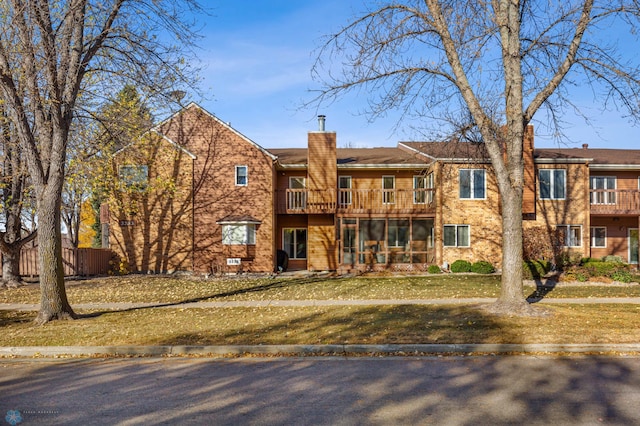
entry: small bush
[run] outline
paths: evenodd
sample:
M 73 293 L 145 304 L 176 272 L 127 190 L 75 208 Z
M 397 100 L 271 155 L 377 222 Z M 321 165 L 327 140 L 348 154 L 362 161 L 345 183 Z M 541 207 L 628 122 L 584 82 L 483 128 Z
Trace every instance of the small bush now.
M 620 269 L 612 274 L 611 277 L 614 281 L 620 281 L 618 282 L 628 283 L 633 281 L 633 277 L 630 271 L 626 269 Z
M 439 266 L 437 265 L 430 265 L 427 270 L 428 273 L 433 274 L 438 274 L 442 272 Z
M 542 277 L 548 273 L 551 269 L 551 264 L 549 261 L 541 260 L 531 260 L 523 262 L 523 279 L 538 279 Z
M 496 271 L 492 264 L 486 261 L 478 261 L 471 265 L 471 272 L 472 272 L 480 274 L 490 274 Z
M 623 263 L 623 260 L 621 256 L 607 255 L 602 258 L 603 263 L 604 262 Z
M 604 262 L 595 260 L 591 260 L 588 262 L 583 264 L 582 268 L 587 272 L 590 277 L 610 277 L 619 269 L 621 265 L 613 262 Z
M 465 260 L 459 260 L 461 259 L 457 260 L 452 263 L 450 268 L 452 273 L 459 273 L 470 272 L 471 270 L 471 263 Z

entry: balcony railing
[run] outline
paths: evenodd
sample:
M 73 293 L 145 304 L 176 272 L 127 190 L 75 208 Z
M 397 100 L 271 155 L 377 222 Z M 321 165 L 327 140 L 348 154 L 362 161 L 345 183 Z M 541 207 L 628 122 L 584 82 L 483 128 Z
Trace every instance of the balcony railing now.
M 590 192 L 591 214 L 613 214 L 617 215 L 632 214 L 640 214 L 640 190 L 616 190 L 592 189 Z
M 430 212 L 434 210 L 434 194 L 433 189 L 349 189 L 327 190 L 291 189 L 287 189 L 278 193 L 278 213 L 295 214 L 314 214 L 345 212 L 362 213 L 383 213 L 390 212 L 403 213 Z

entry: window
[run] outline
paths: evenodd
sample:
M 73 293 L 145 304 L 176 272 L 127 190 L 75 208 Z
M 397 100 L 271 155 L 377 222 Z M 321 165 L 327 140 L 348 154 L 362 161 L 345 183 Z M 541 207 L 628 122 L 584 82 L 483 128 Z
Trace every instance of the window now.
M 382 176 L 383 200 L 383 204 L 395 204 L 395 176 Z
M 352 184 L 352 180 L 351 176 L 339 176 L 338 187 L 339 185 L 339 201 L 340 205 L 348 205 L 352 204 L 352 190 L 351 192 Z
M 426 178 L 426 184 L 425 186 L 427 190 L 426 193 L 426 199 L 427 203 L 431 204 L 433 202 L 434 192 L 434 175 L 433 173 L 429 173 Z
M 444 225 L 444 247 L 470 247 L 470 225 Z
M 565 199 L 566 189 L 565 180 L 566 182 L 566 170 L 562 169 L 543 169 L 539 170 L 540 192 L 540 199 Z
M 283 231 L 283 249 L 288 255 L 290 259 L 306 259 L 307 255 L 307 229 L 303 228 L 285 228 Z
M 255 245 L 255 224 L 238 223 L 236 224 L 222 224 L 222 243 L 225 245 Z
M 616 189 L 616 178 L 614 177 L 594 176 L 590 178 L 591 200 L 591 204 L 616 204 L 616 194 L 614 190 Z
M 413 197 L 413 204 L 426 204 L 426 193 L 425 188 L 426 190 L 427 177 L 419 175 L 421 176 L 413 176 L 413 190 L 414 188 Z
M 582 225 L 557 225 L 556 228 L 557 232 L 559 233 L 560 241 L 564 241 L 563 245 L 566 247 L 582 247 L 581 236 Z
M 131 189 L 138 190 L 142 190 L 146 189 L 148 181 L 148 166 L 144 165 L 123 165 L 119 167 L 118 173 L 120 180 L 124 183 L 126 187 Z
M 485 169 L 461 169 L 459 173 L 460 187 L 460 199 L 485 199 Z
M 248 167 L 244 165 L 239 165 L 241 166 L 235 166 L 235 185 L 238 186 L 247 186 L 248 182 Z
M 306 208 L 306 193 L 305 189 L 306 185 L 305 177 L 289 177 L 289 189 L 291 190 L 287 191 L 288 195 L 288 207 L 295 210 L 304 209 Z
M 591 227 L 591 247 L 602 248 L 606 247 L 606 227 Z

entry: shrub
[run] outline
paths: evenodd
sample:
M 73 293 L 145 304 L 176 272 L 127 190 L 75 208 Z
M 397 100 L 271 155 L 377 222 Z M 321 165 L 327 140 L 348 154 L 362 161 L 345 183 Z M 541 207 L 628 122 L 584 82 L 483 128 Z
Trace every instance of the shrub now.
M 442 272 L 439 266 L 437 265 L 430 265 L 427 270 L 428 273 L 433 274 L 438 274 Z
M 611 277 L 614 281 L 620 281 L 618 282 L 628 283 L 633 281 L 633 277 L 630 271 L 626 269 L 620 269 L 612 274 Z
M 542 277 L 546 274 L 551 270 L 551 264 L 549 261 L 541 260 L 530 260 L 523 262 L 523 279 L 538 279 Z
M 603 263 L 604 262 L 623 263 L 623 260 L 621 256 L 607 255 L 602 258 Z
M 496 271 L 492 264 L 486 261 L 478 261 L 471 265 L 471 272 L 472 272 L 480 274 L 490 274 Z
M 616 263 L 610 262 L 604 262 L 595 260 L 591 260 L 583 264 L 582 268 L 587 272 L 590 277 L 610 277 L 619 269 L 621 265 Z
M 461 259 L 457 260 L 452 263 L 450 268 L 452 273 L 457 273 L 470 272 L 471 270 L 471 263 L 465 260 L 459 260 Z

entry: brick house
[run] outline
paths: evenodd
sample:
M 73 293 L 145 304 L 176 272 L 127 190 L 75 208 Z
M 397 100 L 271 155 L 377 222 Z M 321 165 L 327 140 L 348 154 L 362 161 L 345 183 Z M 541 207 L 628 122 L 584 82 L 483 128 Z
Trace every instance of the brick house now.
M 395 148 L 337 149 L 337 133 L 325 130 L 324 117 L 320 116 L 317 131 L 308 132 L 308 148 L 265 149 L 193 103 L 163 122 L 115 158 L 121 189 L 111 202 L 109 245 L 128 261 L 131 270 L 162 272 L 182 270 L 199 272 L 240 271 L 270 272 L 283 265 L 291 270 L 424 270 L 428 265 L 450 263 L 458 259 L 489 261 L 500 268 L 502 240 L 501 209 L 495 177 L 481 143 L 400 142 Z M 617 255 L 630 263 L 638 263 L 638 230 L 640 219 L 640 150 L 534 149 L 533 128 L 529 127 L 524 149 L 526 183 L 523 212 L 525 230 L 545 229 L 550 235 L 562 231 L 562 249 L 581 257 Z M 141 191 L 132 181 L 147 185 Z

